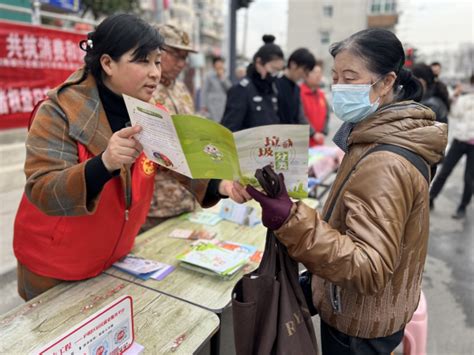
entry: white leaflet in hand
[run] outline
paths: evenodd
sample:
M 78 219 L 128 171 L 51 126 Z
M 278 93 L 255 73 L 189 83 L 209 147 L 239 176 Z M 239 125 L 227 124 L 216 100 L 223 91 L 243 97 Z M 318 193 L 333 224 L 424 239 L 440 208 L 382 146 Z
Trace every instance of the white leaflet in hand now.
M 123 95 L 132 125 L 140 125 L 143 129 L 136 137 L 143 147 L 147 158 L 169 169 L 173 170 L 190 177 L 191 173 L 184 154 L 174 125 L 171 117 L 168 112 L 151 104 L 131 97 L 126 95 Z

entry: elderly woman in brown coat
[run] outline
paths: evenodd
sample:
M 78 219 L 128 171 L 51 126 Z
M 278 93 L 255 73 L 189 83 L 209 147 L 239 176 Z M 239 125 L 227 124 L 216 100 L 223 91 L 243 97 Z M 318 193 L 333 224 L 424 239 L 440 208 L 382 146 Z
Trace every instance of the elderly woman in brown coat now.
M 249 187 L 248 191 L 263 206 L 263 223 L 275 232 L 279 240 L 286 246 L 291 257 L 304 264 L 312 274 L 312 301 L 321 319 L 322 350 L 324 354 L 390 354 L 402 340 L 405 325 L 409 322 L 419 302 L 423 269 L 427 251 L 429 228 L 429 184 L 414 164 L 402 156 L 389 151 L 378 151 L 364 156 L 371 149 L 382 144 L 389 144 L 411 152 L 424 160 L 425 169 L 441 159 L 447 140 L 447 126 L 435 121 L 435 115 L 430 109 L 416 102 L 421 98 L 421 85 L 404 67 L 404 52 L 400 42 L 392 32 L 379 29 L 369 29 L 357 33 L 331 47 L 331 53 L 334 58 L 333 77 L 333 104 L 336 116 L 345 122 L 334 139 L 346 153 L 322 214 L 301 202 L 293 203 L 285 193 L 286 189 L 276 198 L 272 199 Z M 323 218 L 334 203 L 334 209 L 326 222 Z

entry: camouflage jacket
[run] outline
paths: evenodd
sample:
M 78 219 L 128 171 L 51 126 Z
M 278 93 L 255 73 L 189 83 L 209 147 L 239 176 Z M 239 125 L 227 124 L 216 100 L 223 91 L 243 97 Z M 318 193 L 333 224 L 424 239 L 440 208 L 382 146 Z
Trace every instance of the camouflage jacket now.
M 194 101 L 191 94 L 183 82 L 176 81 L 168 86 L 166 86 L 160 83 L 157 88 L 154 94 L 153 98 L 157 103 L 162 105 L 166 107 L 171 114 L 195 114 Z

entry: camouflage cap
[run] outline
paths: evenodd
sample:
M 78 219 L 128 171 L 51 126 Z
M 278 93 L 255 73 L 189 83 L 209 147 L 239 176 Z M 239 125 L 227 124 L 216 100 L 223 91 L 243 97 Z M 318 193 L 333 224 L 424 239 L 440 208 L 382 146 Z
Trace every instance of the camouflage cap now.
M 173 48 L 190 52 L 197 53 L 197 52 L 192 46 L 191 42 L 190 37 L 188 33 L 172 25 L 167 24 L 165 25 L 159 25 L 156 27 L 161 35 L 163 36 L 166 45 Z

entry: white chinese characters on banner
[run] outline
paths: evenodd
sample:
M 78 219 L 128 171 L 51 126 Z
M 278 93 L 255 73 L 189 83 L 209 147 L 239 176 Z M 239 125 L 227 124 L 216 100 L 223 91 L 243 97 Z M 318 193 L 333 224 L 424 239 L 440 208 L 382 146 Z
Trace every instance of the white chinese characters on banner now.
M 11 32 L 6 39 L 6 56 L 0 59 L 0 67 L 17 67 L 30 68 L 47 69 L 51 68 L 56 69 L 73 70 L 81 65 L 84 54 L 76 43 L 70 40 L 64 40 L 60 38 L 51 38 L 44 36 L 37 36 L 29 34 L 21 35 L 19 33 Z
M 36 46 L 37 40 L 36 36 L 29 35 L 24 35 L 23 38 L 23 48 L 24 52 L 23 53 L 25 58 L 28 59 L 37 59 L 38 57 L 37 44 Z
M 38 102 L 42 100 L 50 89 L 56 87 L 66 80 L 74 72 L 83 66 L 85 52 L 79 48 L 79 42 L 87 38 L 85 33 L 54 29 L 43 26 L 37 26 L 0 20 L 0 130 L 16 127 L 24 127 L 28 125 L 30 114 Z
M 51 40 L 47 37 L 40 37 L 38 41 L 39 55 L 39 59 L 42 60 L 46 61 L 50 61 L 53 59 L 52 50 Z
M 0 115 L 4 115 L 9 113 L 9 110 L 7 98 L 6 94 L 4 90 L 0 90 Z
M 24 112 L 25 113 L 31 112 L 36 104 L 40 101 L 46 97 L 46 93 L 51 89 L 47 87 L 45 88 L 32 88 L 25 87 L 20 89 L 16 89 L 0 90 L 0 115 L 5 114 Z

